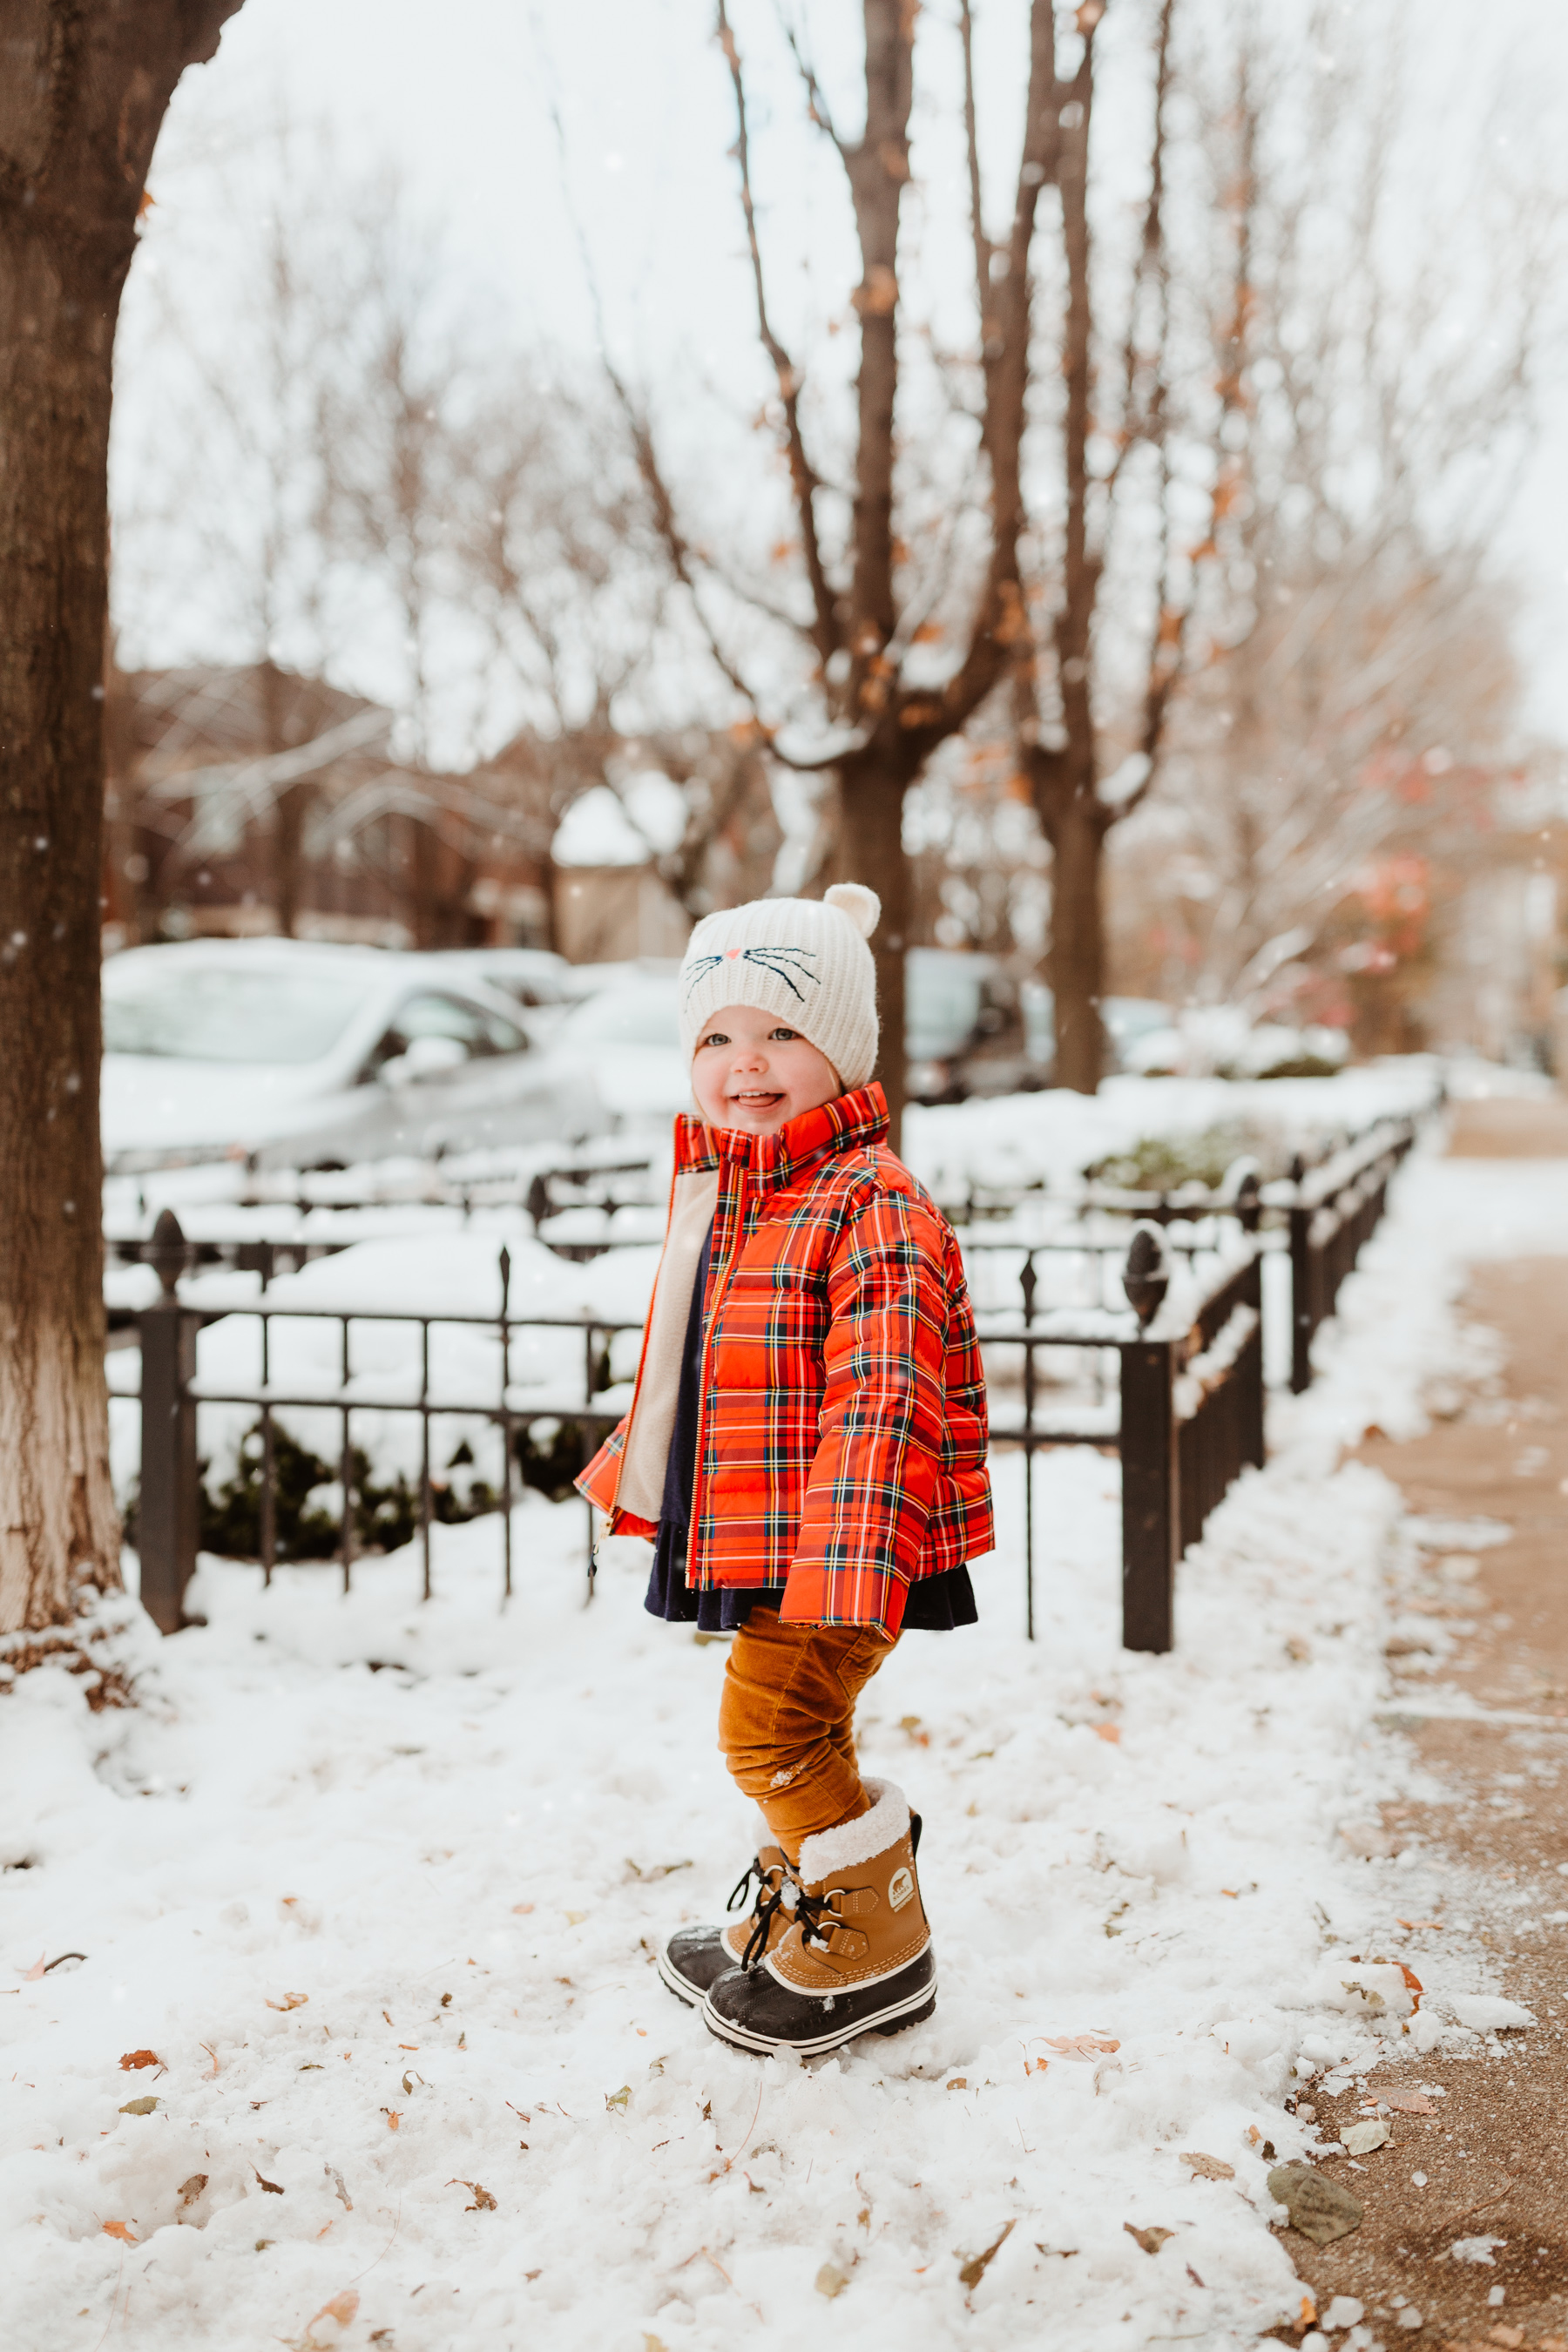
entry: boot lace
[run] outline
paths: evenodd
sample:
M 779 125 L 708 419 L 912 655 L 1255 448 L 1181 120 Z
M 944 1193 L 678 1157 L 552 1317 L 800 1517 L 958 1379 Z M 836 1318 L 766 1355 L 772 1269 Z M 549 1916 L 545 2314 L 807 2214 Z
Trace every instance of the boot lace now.
M 769 1886 L 769 1874 L 762 1869 L 759 1858 L 753 1858 L 733 1890 L 726 1907 L 732 1912 L 743 1907 L 754 1882 L 756 1893 L 752 1929 L 742 1954 L 741 1965 L 746 1971 L 752 1971 L 766 1953 L 773 1924 L 786 1905 L 786 1895 L 795 1892 L 786 1866 L 776 1887 Z
M 801 1924 L 803 1946 L 816 1940 L 829 1946 L 832 1928 L 841 1923 L 831 1906 L 835 1895 L 843 1890 L 835 1887 L 816 1897 L 801 1890 L 797 1895 L 795 1909 L 795 1919 Z

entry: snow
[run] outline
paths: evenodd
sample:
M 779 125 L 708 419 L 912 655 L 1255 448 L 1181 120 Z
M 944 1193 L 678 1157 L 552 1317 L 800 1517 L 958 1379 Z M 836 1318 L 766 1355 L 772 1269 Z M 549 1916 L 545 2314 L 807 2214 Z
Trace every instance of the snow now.
M 1384 1118 L 1422 1111 L 1430 1105 L 1443 1071 L 1435 1058 L 1413 1055 L 1343 1071 L 1332 1078 L 1240 1081 L 1119 1076 L 1108 1079 L 1093 1097 L 1058 1089 L 941 1107 L 911 1107 L 905 1114 L 905 1157 L 915 1172 L 942 1199 L 962 1194 L 970 1182 L 990 1187 L 1044 1181 L 1056 1191 L 1076 1187 L 1085 1168 L 1148 1137 L 1195 1136 L 1215 1129 L 1254 1129 L 1278 1138 L 1282 1160 L 1339 1132 L 1356 1133 Z
M 998 1456 L 999 1552 L 975 1567 L 982 1624 L 900 1644 L 863 1703 L 861 1759 L 924 1813 L 921 1878 L 936 1936 L 942 1996 L 928 2024 L 806 2064 L 753 2061 L 716 2042 L 656 1981 L 648 1948 L 678 1921 L 717 1916 L 753 1833 L 712 1745 L 724 1649 L 642 1614 L 645 1546 L 610 1544 L 593 1605 L 584 1607 L 583 1510 L 528 1496 L 515 1512 L 516 1600 L 502 1612 L 496 1520 L 435 1528 L 435 1601 L 420 1605 L 417 1549 L 360 1563 L 346 1600 L 331 1571 L 203 1563 L 190 1601 L 210 1622 L 163 1643 L 123 1603 L 142 1704 L 89 1717 L 70 1676 L 38 1668 L 0 1702 L 5 1921 L 0 2028 L 13 2084 L 0 2124 L 0 2231 L 17 2352 L 272 2346 L 279 2339 L 434 2352 L 658 2344 L 673 2352 L 791 2346 L 824 2321 L 847 2352 L 1041 2344 L 1068 2352 L 1133 2352 L 1162 2336 L 1248 2347 L 1297 2315 L 1300 2294 L 1265 2185 L 1268 2167 L 1324 2144 L 1279 2104 L 1301 2058 L 1347 2082 L 1412 2021 L 1343 1988 L 1339 1955 L 1391 1953 L 1436 1884 L 1419 1847 L 1390 1864 L 1358 1859 L 1342 1834 L 1409 1772 L 1397 1740 L 1376 1731 L 1389 1586 L 1422 1544 L 1384 1478 L 1340 1454 L 1364 1424 L 1418 1426 L 1424 1386 L 1470 1361 L 1452 1308 L 1471 1247 L 1542 1246 L 1563 1170 L 1415 1160 L 1322 1346 L 1321 1379 L 1274 1410 L 1271 1465 L 1236 1487 L 1180 1571 L 1175 1653 L 1162 1659 L 1119 1651 L 1118 1468 L 1089 1448 L 1037 1463 L 1037 1643 L 1023 1642 L 1018 1457 Z M 1496 1993 L 1475 1958 L 1421 1964 L 1440 2009 Z M 626 1258 L 537 1269 L 514 1242 L 515 1282 L 626 1283 Z M 347 1255 L 290 1277 L 313 1300 L 366 1295 Z M 479 1298 L 493 1234 L 441 1276 Z M 1474 2039 L 1421 2008 L 1419 2047 Z M 1233 2179 L 1194 2177 L 1189 2151 L 1221 2159 Z M 1149 2254 L 1127 2228 L 1174 2233 Z M 355 2294 L 348 2322 L 311 2315 Z M 976 2285 L 960 2266 L 996 2247 Z M 88 1956 L 35 1978 L 36 1960 Z
M 651 770 L 634 774 L 618 791 L 605 783 L 591 788 L 571 804 L 555 833 L 552 855 L 556 866 L 574 867 L 640 866 L 678 846 L 684 835 L 689 813 L 681 790 L 661 772 Z

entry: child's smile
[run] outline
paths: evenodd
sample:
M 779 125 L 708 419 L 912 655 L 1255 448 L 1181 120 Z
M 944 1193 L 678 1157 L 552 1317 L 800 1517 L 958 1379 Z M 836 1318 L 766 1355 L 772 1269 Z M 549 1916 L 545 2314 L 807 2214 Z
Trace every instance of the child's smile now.
M 834 1098 L 843 1090 L 833 1066 L 816 1046 L 773 1014 L 752 1006 L 729 1006 L 713 1014 L 699 1041 L 692 1070 L 693 1091 L 704 1118 L 711 1125 L 761 1135 L 775 1132 L 791 1119 Z

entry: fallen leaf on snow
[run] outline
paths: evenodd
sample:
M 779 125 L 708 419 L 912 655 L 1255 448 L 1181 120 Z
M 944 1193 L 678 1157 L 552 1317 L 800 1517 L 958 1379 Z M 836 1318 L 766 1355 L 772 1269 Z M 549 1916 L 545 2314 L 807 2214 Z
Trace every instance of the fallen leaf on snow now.
M 1183 2152 L 1180 2160 L 1190 2168 L 1196 2177 L 1215 2180 L 1235 2179 L 1235 2168 L 1221 2159 L 1202 2152 Z
M 1341 2144 L 1351 2156 L 1359 2156 L 1367 2154 L 1387 2143 L 1391 2137 L 1386 2124 L 1375 2118 L 1346 2126 L 1340 2134 Z
M 625 2113 L 631 2095 L 630 2084 L 623 2085 L 615 2095 L 605 2095 L 605 2102 L 606 2110 L 618 2108 Z
M 1173 2231 L 1155 2226 L 1141 2228 L 1125 2221 L 1122 2228 L 1148 2255 L 1156 2255 L 1163 2244 L 1174 2235 Z
M 26 1971 L 22 1980 L 26 1982 L 39 1980 L 46 1972 L 46 1956 L 41 1952 L 37 1960 Z
M 1097 2055 L 1114 2053 L 1121 2046 L 1118 2040 L 1090 2032 L 1061 2037 L 1046 2037 L 1048 2046 L 1068 2058 L 1087 2061 Z
M 195 2173 L 180 2185 L 178 2194 L 182 2207 L 188 2208 L 198 2200 L 207 2185 L 209 2176 L 205 2173 Z
M 155 2052 L 149 2049 L 144 2049 L 123 2053 L 118 2063 L 121 2070 L 140 2070 L 151 2066 L 161 2066 L 163 2063 Z
M 1016 2219 L 1010 2219 L 1005 2223 L 997 2238 L 981 2253 L 963 2262 L 959 2273 L 961 2282 L 966 2289 L 972 2289 L 979 2284 L 987 2267 L 1016 2226 Z
M 309 1996 L 299 1992 L 287 1992 L 281 2001 L 268 2000 L 266 2004 L 269 2009 L 280 2011 L 289 2011 L 307 2003 Z
M 382 2112 L 387 2116 L 388 2127 L 395 2131 L 398 2129 L 400 2121 L 399 2112 L 383 2107 Z
M 102 2233 L 129 2244 L 133 2244 L 139 2242 L 124 2221 L 115 2221 L 102 2224 Z
M 478 2180 L 468 2180 L 456 2178 L 446 2185 L 460 2185 L 469 2188 L 475 2201 L 465 2210 L 497 2210 L 497 2200 Z
M 120 2113 L 144 2116 L 153 2112 L 160 2103 L 155 2096 L 144 2095 L 126 2103 L 118 2109 Z
M 950 2090 L 963 2090 L 968 2087 L 967 2077 L 958 2076 L 950 2079 L 944 2086 Z
M 816 2291 L 830 2299 L 837 2297 L 849 2283 L 848 2274 L 831 2263 L 825 2263 L 820 2267 L 815 2281 Z
M 1398 1919 L 1396 1924 L 1411 1931 L 1421 1929 L 1441 1929 L 1444 1923 L 1433 1919 L 1416 1920 Z
M 265 2179 L 253 2165 L 252 2168 L 263 2191 L 281 2195 L 285 2193 L 282 2187 Z
M 574 1926 L 583 1923 L 588 1916 L 587 1912 L 566 1910 L 563 1915 L 569 1924 Z
M 512 1906 L 513 1915 L 526 1915 L 531 1913 L 534 1907 L 533 1903 L 521 1903 Z
M 1101 1722 L 1092 1727 L 1095 1736 L 1109 1744 L 1120 1744 L 1121 1738 L 1121 1728 L 1114 1724 Z
M 358 2312 L 360 2298 L 356 2289 L 350 2287 L 329 2299 L 306 2325 L 305 2335 L 308 2338 L 321 2320 L 330 2318 L 342 2326 L 348 2326 Z
M 336 2168 L 330 2165 L 324 2165 L 324 2169 L 333 2184 L 336 2195 L 348 2211 L 352 2211 L 353 2208 L 352 2200 L 349 2196 L 341 2172 Z

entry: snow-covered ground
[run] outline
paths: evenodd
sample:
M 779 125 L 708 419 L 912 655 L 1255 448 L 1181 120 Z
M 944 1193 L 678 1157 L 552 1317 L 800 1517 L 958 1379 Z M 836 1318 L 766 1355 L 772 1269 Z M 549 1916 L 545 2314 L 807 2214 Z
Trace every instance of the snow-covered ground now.
M 1300 2293 L 1265 2186 L 1268 2164 L 1315 2143 L 1280 2102 L 1294 2068 L 1369 2059 L 1382 2045 L 1347 1953 L 1397 1958 L 1435 1890 L 1426 1861 L 1364 1862 L 1340 1833 L 1410 1781 L 1405 1751 L 1373 1727 L 1391 1588 L 1415 1557 L 1394 1488 L 1338 1452 L 1367 1424 L 1415 1426 L 1423 1385 L 1474 1360 L 1452 1318 L 1462 1251 L 1560 1248 L 1563 1170 L 1419 1158 L 1345 1297 L 1315 1391 L 1277 1407 L 1271 1465 L 1237 1487 L 1181 1571 L 1177 1651 L 1163 1660 L 1119 1651 L 1117 1466 L 1087 1450 L 1050 1457 L 1039 1471 L 1038 1642 L 1022 1642 L 1017 1463 L 998 1462 L 1002 1548 L 976 1570 L 984 1623 L 901 1643 L 867 1695 L 861 1752 L 925 1814 L 921 1869 L 942 1969 L 939 2011 L 926 2025 L 812 2064 L 752 2061 L 714 2042 L 655 1979 L 649 1948 L 676 1921 L 714 1916 L 751 1850 L 752 1823 L 712 1745 L 723 1649 L 642 1615 L 643 1547 L 620 1545 L 584 1609 L 582 1509 L 530 1497 L 516 1513 L 519 1594 L 502 1614 L 496 1522 L 437 1529 L 437 1601 L 421 1608 L 414 1554 L 362 1565 L 346 1602 L 328 1570 L 282 1571 L 268 1593 L 250 1569 L 205 1562 L 192 1600 L 211 1622 L 163 1643 L 131 1618 L 142 1704 L 89 1716 L 78 1681 L 40 1669 L 0 1700 L 4 2099 L 0 2168 L 7 2352 L 335 2343 L 421 2352 L 797 2346 L 804 2331 L 847 2347 L 1046 2345 L 1068 2352 L 1133 2352 L 1159 2340 L 1246 2347 L 1299 2312 Z M 1461 2032 L 1443 1997 L 1484 1986 L 1451 1959 L 1413 2022 L 1396 1967 L 1361 1971 L 1388 2000 L 1380 2024 L 1419 2050 Z

